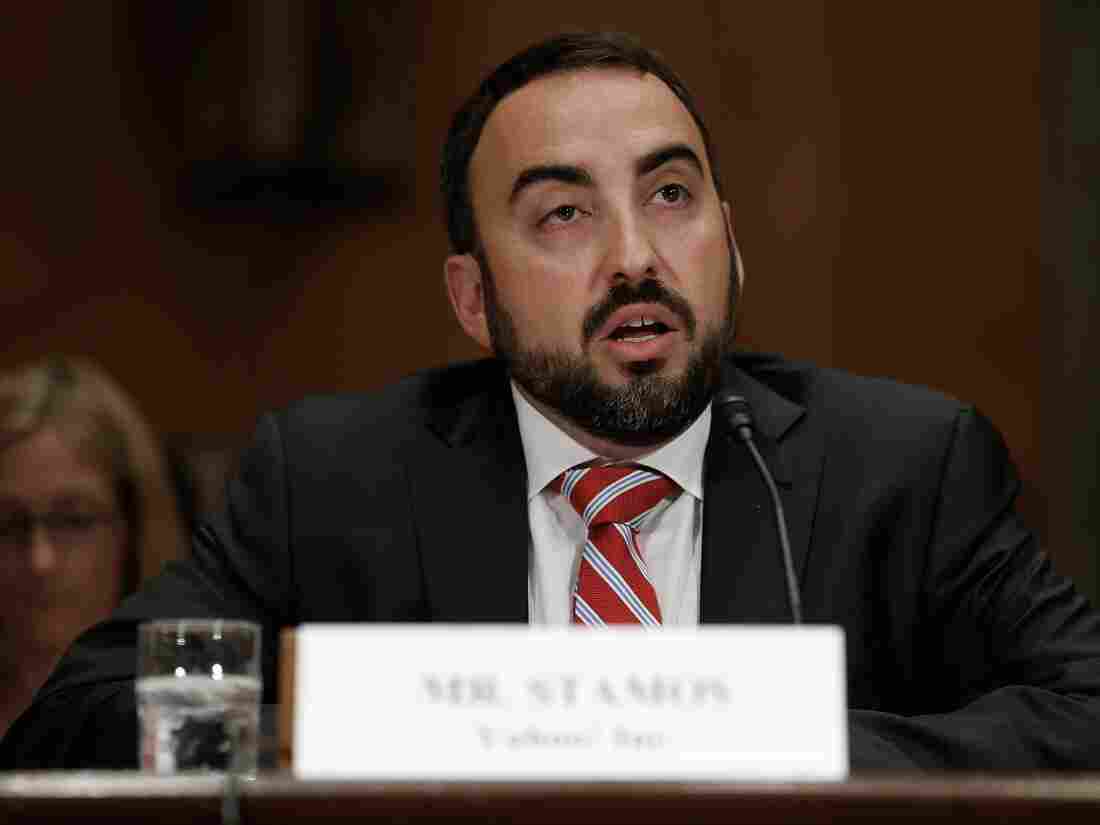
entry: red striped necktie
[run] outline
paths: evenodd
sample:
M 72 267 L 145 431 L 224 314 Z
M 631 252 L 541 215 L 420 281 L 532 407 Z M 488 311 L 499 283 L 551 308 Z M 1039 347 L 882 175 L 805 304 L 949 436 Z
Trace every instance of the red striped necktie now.
M 613 465 L 597 467 L 583 467 L 567 470 L 551 483 L 551 488 L 566 496 L 585 522 L 587 537 L 578 572 L 573 602 L 573 623 L 594 626 L 610 624 L 639 624 L 658 627 L 662 622 L 660 607 L 638 544 L 638 529 L 653 509 L 664 499 L 679 488 L 675 483 L 658 473 L 636 466 Z

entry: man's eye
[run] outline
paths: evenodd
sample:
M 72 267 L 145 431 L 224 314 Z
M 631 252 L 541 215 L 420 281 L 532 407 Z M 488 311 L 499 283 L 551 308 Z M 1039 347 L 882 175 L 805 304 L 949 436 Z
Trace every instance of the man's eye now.
M 657 194 L 665 203 L 673 203 L 684 202 L 689 199 L 690 194 L 685 187 L 680 184 L 668 184 L 657 190 Z
M 543 223 L 551 222 L 562 223 L 571 223 L 578 213 L 577 207 L 570 205 L 564 205 L 551 210 L 543 219 Z

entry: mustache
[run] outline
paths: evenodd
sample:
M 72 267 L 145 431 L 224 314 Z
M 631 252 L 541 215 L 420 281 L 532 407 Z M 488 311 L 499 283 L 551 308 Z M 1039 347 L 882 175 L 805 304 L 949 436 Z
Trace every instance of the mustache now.
M 651 278 L 635 284 L 620 282 L 611 287 L 606 297 L 586 313 L 582 327 L 582 339 L 585 344 L 590 342 L 600 327 L 620 308 L 641 303 L 662 305 L 674 313 L 683 323 L 688 340 L 695 339 L 696 319 L 693 311 L 687 301 L 677 293 L 664 286 L 659 280 Z

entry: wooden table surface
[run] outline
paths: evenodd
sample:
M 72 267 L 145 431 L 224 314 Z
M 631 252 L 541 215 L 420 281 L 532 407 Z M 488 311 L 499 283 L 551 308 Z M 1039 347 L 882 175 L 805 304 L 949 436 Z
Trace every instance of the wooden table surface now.
M 1036 821 L 1100 824 L 1100 775 L 979 776 L 975 775 L 866 776 L 839 783 L 501 783 L 392 782 L 382 783 L 298 780 L 285 773 L 263 774 L 252 780 L 229 780 L 219 775 L 159 777 L 134 772 L 0 773 L 0 822 L 154 822 L 158 825 L 177 823 L 323 821 L 372 819 L 413 822 L 620 823 L 709 823 L 732 822 L 793 823 L 951 820 L 956 821 Z

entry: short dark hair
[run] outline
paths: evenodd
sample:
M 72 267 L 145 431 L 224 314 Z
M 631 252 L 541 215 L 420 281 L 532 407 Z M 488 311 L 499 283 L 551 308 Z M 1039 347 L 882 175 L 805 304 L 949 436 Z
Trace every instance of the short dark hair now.
M 623 33 L 566 33 L 540 42 L 517 54 L 494 70 L 455 114 L 443 148 L 441 168 L 441 187 L 451 248 L 455 254 L 479 253 L 478 235 L 468 184 L 470 162 L 486 122 L 492 112 L 505 97 L 538 78 L 555 73 L 588 69 L 625 67 L 656 76 L 663 81 L 685 106 L 701 132 L 715 187 L 722 198 L 722 190 L 715 156 L 708 131 L 691 94 L 683 82 L 658 54 L 644 47 L 634 36 Z

